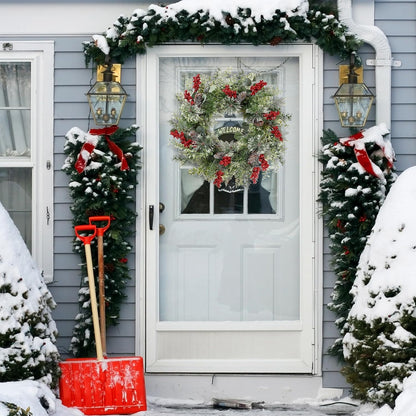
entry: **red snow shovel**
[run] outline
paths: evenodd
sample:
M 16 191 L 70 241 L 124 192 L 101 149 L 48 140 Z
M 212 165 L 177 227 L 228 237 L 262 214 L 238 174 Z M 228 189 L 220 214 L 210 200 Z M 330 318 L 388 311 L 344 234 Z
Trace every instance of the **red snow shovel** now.
M 78 358 L 68 359 L 59 364 L 62 372 L 59 385 L 60 398 L 64 406 L 77 408 L 86 415 L 101 415 L 130 414 L 147 410 L 143 365 L 143 357 L 126 357 L 104 358 L 103 356 L 95 288 L 90 245 L 96 235 L 103 234 L 105 230 L 97 228 L 94 224 L 75 226 L 75 232 L 78 238 L 84 243 L 86 255 L 90 295 L 97 355 L 97 359 L 93 358 Z
M 95 223 L 96 228 L 98 255 L 98 272 L 99 294 L 99 315 L 100 321 L 101 341 L 104 357 L 106 354 L 106 327 L 105 298 L 104 258 L 104 247 L 103 238 L 105 231 L 109 228 L 110 224 L 110 216 L 94 216 L 89 218 L 89 224 L 92 225 Z M 103 225 L 99 228 L 98 225 Z
M 92 258 L 91 251 L 91 242 L 95 237 L 97 233 L 97 229 L 95 225 L 80 225 L 75 227 L 75 232 L 78 238 L 84 243 L 86 258 L 88 277 L 90 297 L 92 313 L 94 333 L 95 338 L 97 358 L 99 361 L 103 360 L 103 354 L 100 331 L 100 327 L 98 313 L 95 285 L 93 270 Z M 88 231 L 93 233 L 91 234 L 84 236 L 79 233 L 83 232 Z

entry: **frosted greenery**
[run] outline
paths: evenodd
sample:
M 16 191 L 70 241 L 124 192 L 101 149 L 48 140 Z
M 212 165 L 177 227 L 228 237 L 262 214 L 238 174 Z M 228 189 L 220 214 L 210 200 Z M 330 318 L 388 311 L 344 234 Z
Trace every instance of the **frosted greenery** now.
M 199 74 L 193 77 L 193 83 L 187 85 L 185 91 L 177 95 L 177 99 L 180 105 L 179 111 L 172 117 L 171 126 L 172 143 L 177 151 L 175 158 L 183 165 L 188 166 L 191 174 L 202 176 L 206 181 L 213 181 L 218 186 L 233 179 L 236 185 L 247 185 L 251 182 L 256 183 L 260 171 L 265 172 L 272 165 L 276 168 L 279 163 L 283 163 L 285 146 L 281 130 L 289 119 L 289 115 L 281 113 L 277 90 L 268 87 L 266 82 L 257 78 L 253 73 L 235 73 L 219 70 L 211 74 Z M 228 123 L 218 124 L 220 119 L 229 121 L 231 127 L 225 127 Z

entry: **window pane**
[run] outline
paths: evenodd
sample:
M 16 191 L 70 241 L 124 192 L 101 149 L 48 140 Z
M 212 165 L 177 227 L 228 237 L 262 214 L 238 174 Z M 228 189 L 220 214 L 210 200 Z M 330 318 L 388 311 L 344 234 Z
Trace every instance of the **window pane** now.
M 32 231 L 31 207 L 32 191 L 32 168 L 0 168 L 0 198 L 1 202 L 9 214 L 22 235 L 22 236 L 28 247 L 31 251 Z
M 0 131 L 0 156 L 24 156 L 29 157 L 31 144 L 30 131 L 31 88 L 31 64 L 28 62 L 12 63 L 0 63 L 0 124 L 2 127 Z
M 188 173 L 187 169 L 180 169 L 181 179 L 181 213 L 188 214 L 209 214 L 210 188 L 209 183 L 202 178 Z
M 235 187 L 231 184 L 226 185 L 222 184 L 220 188 L 214 187 L 214 214 L 242 214 L 244 207 L 244 187 Z
M 276 214 L 277 198 L 277 172 L 273 172 L 265 175 L 261 173 L 256 184 L 250 184 L 248 191 L 248 214 Z

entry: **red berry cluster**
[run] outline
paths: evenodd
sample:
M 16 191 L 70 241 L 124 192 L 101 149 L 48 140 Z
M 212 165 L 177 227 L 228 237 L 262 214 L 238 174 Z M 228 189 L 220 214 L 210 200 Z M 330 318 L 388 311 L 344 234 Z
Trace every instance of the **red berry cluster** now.
M 278 126 L 273 126 L 273 127 L 271 131 L 272 134 L 281 141 L 283 141 L 282 133 L 280 131 Z
M 222 91 L 228 96 L 232 98 L 236 98 L 237 96 L 237 92 L 235 90 L 231 90 L 229 86 L 230 85 L 226 85 L 224 89 Z
M 178 130 L 172 130 L 169 134 L 181 141 L 181 143 L 183 146 L 188 148 L 188 147 L 194 143 L 191 139 L 187 140 L 183 132 L 179 133 Z
M 198 91 L 201 84 L 200 75 L 201 74 L 199 74 L 194 77 L 193 78 L 193 88 L 196 93 Z
M 250 178 L 253 184 L 256 184 L 260 173 L 260 167 L 254 167 L 252 171 L 252 173 Z
M 271 121 L 276 119 L 276 117 L 281 113 L 278 111 L 271 111 L 268 113 L 263 114 L 263 117 L 267 120 Z
M 227 156 L 224 156 L 219 163 L 221 163 L 219 164 L 225 167 L 228 166 L 231 162 L 231 157 Z
M 215 184 L 218 188 L 220 187 L 222 182 L 223 182 L 223 177 L 222 177 L 224 173 L 220 170 L 216 172 L 216 179 L 214 181 L 214 186 Z
M 259 163 L 260 161 L 262 171 L 266 171 L 268 169 L 269 165 L 269 163 L 265 160 L 264 155 L 265 154 L 260 154 L 259 159 Z
M 193 99 L 191 94 L 186 90 L 184 92 L 184 98 L 192 105 L 196 104 L 195 103 Z
M 265 82 L 262 80 L 259 81 L 259 82 L 255 84 L 250 87 L 251 93 L 251 95 L 255 95 L 258 92 L 265 86 L 267 85 L 267 82 Z

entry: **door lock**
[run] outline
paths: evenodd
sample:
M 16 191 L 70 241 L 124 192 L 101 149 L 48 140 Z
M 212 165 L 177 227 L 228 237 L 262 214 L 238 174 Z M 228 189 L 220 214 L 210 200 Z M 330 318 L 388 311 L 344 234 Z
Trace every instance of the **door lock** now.
M 159 212 L 162 213 L 165 209 L 165 205 L 161 202 L 159 202 Z

